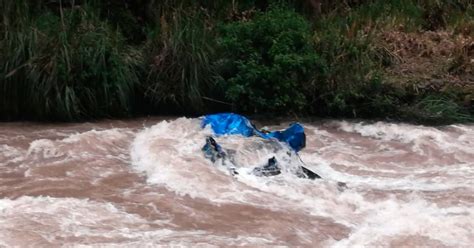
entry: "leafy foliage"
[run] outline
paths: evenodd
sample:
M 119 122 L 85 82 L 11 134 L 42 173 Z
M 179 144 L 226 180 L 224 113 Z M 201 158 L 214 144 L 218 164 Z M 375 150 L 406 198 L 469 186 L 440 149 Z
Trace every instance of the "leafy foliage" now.
M 265 111 L 280 112 L 287 110 L 301 111 L 307 103 L 303 90 L 306 84 L 311 83 L 313 73 L 318 71 L 323 73 L 325 69 L 324 64 L 315 52 L 311 43 L 309 23 L 300 15 L 290 9 L 279 6 L 273 6 L 269 11 L 257 13 L 254 18 L 248 21 L 240 21 L 224 24 L 221 28 L 221 36 L 218 41 L 224 55 L 222 61 L 219 61 L 219 65 L 226 97 L 243 111 L 256 113 Z

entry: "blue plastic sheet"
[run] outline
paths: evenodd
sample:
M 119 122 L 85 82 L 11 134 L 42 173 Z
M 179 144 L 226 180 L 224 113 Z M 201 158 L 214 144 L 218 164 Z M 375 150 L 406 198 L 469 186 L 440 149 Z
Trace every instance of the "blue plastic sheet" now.
M 298 152 L 299 151 L 305 147 L 306 139 L 304 131 L 304 127 L 300 124 L 299 123 L 295 123 L 290 125 L 290 127 L 283 131 L 275 131 L 265 134 L 264 134 L 260 136 L 267 139 L 271 138 L 275 138 L 279 140 L 286 143 L 294 150 Z
M 209 124 L 216 135 L 241 135 L 247 137 L 255 135 L 267 139 L 271 139 L 273 138 L 286 143 L 294 150 L 298 152 L 305 147 L 305 135 L 303 126 L 298 123 L 291 124 L 290 127 L 282 131 L 276 131 L 265 133 L 258 130 L 252 124 L 246 117 L 232 113 L 223 113 L 217 114 L 207 115 L 203 117 L 202 124 L 203 128 Z
M 237 114 L 231 113 L 223 113 L 221 114 L 216 114 L 208 115 L 204 116 L 202 123 L 203 128 L 208 125 L 210 125 L 216 135 L 242 135 L 246 137 L 249 137 L 254 135 L 255 128 L 252 125 L 250 121 L 246 118 Z

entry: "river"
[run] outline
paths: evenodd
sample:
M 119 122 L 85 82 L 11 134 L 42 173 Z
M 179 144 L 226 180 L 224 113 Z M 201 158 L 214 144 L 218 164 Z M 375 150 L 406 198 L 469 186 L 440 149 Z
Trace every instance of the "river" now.
M 250 167 L 242 166 L 237 176 L 230 176 L 228 171 L 207 161 L 200 150 L 211 129 L 201 129 L 199 120 L 183 118 L 165 120 L 152 118 L 146 119 L 102 121 L 95 123 L 64 124 L 0 123 L 0 246 L 40 247 L 103 246 L 135 247 L 152 246 L 221 247 L 247 246 L 254 247 L 293 246 L 308 247 L 354 247 L 358 246 L 401 247 L 471 247 L 474 243 L 474 125 L 457 125 L 430 127 L 397 123 L 330 120 L 304 123 L 308 145 L 299 154 L 306 166 L 320 175 L 324 179 L 310 180 L 285 173 L 272 177 L 258 177 L 249 172 Z M 237 151 L 236 157 L 242 165 L 260 165 L 276 152 L 265 148 L 259 138 L 217 137 L 218 142 Z M 289 124 L 283 122 L 268 129 L 281 129 Z

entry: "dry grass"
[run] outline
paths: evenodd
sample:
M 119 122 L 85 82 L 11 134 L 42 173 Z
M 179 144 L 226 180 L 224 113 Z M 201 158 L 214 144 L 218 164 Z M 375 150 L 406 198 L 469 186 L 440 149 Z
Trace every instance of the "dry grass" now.
M 429 31 L 408 33 L 397 31 L 387 31 L 380 34 L 377 42 L 388 50 L 398 58 L 395 63 L 387 68 L 386 72 L 391 82 L 401 85 L 413 87 L 417 90 L 429 89 L 442 91 L 452 87 L 463 88 L 474 84 L 474 79 L 469 71 L 472 66 L 472 45 L 474 41 L 473 37 L 446 31 Z

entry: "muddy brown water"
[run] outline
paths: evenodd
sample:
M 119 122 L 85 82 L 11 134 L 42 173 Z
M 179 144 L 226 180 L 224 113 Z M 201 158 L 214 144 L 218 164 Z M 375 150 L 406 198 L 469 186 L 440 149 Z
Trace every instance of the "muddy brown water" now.
M 219 143 L 236 151 L 236 160 L 240 164 L 238 177 L 231 176 L 226 169 L 205 159 L 200 150 L 206 136 L 212 134 L 209 129 L 201 130 L 198 119 L 177 118 L 168 120 L 150 119 L 74 124 L 0 123 L 0 246 L 13 247 L 105 246 L 134 247 L 153 246 L 224 247 L 246 246 L 251 247 L 295 246 L 306 247 L 472 247 L 474 243 L 474 125 L 454 125 L 437 128 L 404 124 L 331 121 L 304 124 L 307 136 L 307 146 L 299 155 L 306 166 L 321 175 L 324 179 L 313 181 L 299 178 L 289 172 L 273 177 L 257 177 L 250 173 L 252 166 L 261 164 L 273 155 L 282 161 L 288 153 L 267 149 L 260 139 L 234 136 L 216 138 Z M 285 128 L 286 122 L 268 129 Z M 341 187 L 338 182 L 345 182 L 348 187 Z M 302 162 L 289 159 L 289 164 Z

